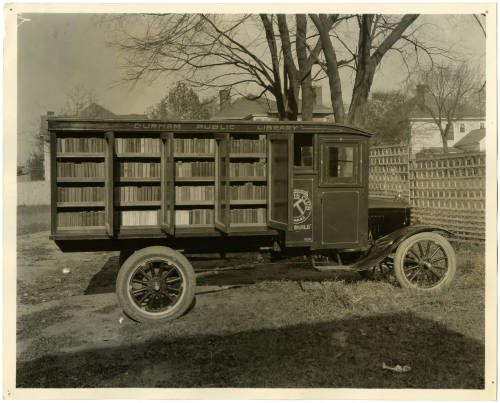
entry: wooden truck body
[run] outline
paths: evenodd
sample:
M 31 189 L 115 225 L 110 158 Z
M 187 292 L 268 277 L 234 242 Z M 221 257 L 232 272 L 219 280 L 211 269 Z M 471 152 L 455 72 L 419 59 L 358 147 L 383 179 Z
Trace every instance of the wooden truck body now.
M 48 122 L 51 152 L 51 237 L 63 251 L 119 250 L 135 257 L 125 277 L 117 290 L 126 311 L 139 320 L 176 317 L 185 307 L 187 297 L 179 297 L 188 287 L 192 272 L 183 277 L 182 269 L 176 271 L 184 281 L 175 302 L 159 310 L 141 304 L 168 297 L 161 285 L 161 276 L 151 280 L 156 272 L 152 271 L 139 282 L 148 282 L 152 294 L 139 303 L 132 297 L 133 279 L 145 258 L 131 252 L 162 247 L 171 251 L 166 262 L 183 260 L 174 251 L 192 252 L 249 250 L 265 247 L 276 249 L 295 248 L 306 249 L 315 253 L 359 251 L 365 255 L 349 268 L 365 270 L 384 261 L 399 245 L 412 236 L 440 229 L 421 226 L 409 226 L 409 209 L 403 206 L 375 208 L 379 220 L 387 211 L 392 232 L 382 225 L 369 226 L 368 181 L 368 132 L 344 125 L 312 122 L 197 121 L 175 122 L 144 120 L 88 120 L 52 117 Z M 332 269 L 332 264 L 316 263 L 315 268 Z M 379 241 L 374 240 L 379 235 L 386 235 Z M 152 254 L 160 260 L 158 251 Z

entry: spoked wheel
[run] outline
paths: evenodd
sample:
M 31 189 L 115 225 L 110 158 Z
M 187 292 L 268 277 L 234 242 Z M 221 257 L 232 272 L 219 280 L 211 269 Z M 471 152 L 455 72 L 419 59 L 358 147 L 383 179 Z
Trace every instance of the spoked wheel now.
M 367 270 L 363 270 L 359 272 L 362 277 L 369 280 L 374 281 L 387 281 L 391 283 L 395 282 L 393 267 L 394 267 L 394 263 L 393 256 L 389 256 L 383 261 L 375 266 Z
M 456 272 L 456 261 L 454 249 L 445 238 L 437 233 L 426 232 L 413 235 L 400 244 L 397 249 L 394 260 L 394 269 L 396 278 L 402 287 L 418 289 L 428 291 L 434 291 L 439 290 L 449 285 L 453 279 Z
M 196 283 L 194 271 L 190 263 L 182 254 L 166 247 L 149 247 L 136 252 L 129 257 L 122 266 L 118 275 L 116 287 L 118 299 L 125 313 L 134 319 L 141 322 L 174 319 L 183 314 L 190 306 L 193 301 Z

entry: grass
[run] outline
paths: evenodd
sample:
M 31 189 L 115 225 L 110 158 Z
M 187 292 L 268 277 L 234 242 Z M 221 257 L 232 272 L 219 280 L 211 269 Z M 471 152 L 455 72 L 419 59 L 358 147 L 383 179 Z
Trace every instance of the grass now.
M 173 322 L 152 325 L 129 322 L 119 329 L 121 340 L 120 346 L 96 349 L 89 348 L 65 354 L 58 353 L 57 343 L 50 351 L 44 350 L 42 356 L 19 362 L 17 376 L 19 387 L 258 387 L 401 388 L 469 388 L 480 389 L 484 386 L 484 263 L 478 251 L 459 248 L 457 277 L 451 288 L 437 294 L 405 290 L 384 281 L 266 281 L 236 289 L 198 296 L 198 303 L 190 313 Z M 382 369 L 382 363 L 389 365 L 409 365 L 412 371 L 401 374 Z

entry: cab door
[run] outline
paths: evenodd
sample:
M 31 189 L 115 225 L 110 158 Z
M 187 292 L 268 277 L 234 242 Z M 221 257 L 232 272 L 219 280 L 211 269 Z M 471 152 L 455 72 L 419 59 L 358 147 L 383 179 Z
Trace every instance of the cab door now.
M 368 192 L 367 185 L 368 163 L 367 145 L 364 139 L 349 137 L 325 137 L 319 137 L 319 156 L 320 164 L 319 169 L 318 196 L 315 201 L 314 226 L 314 248 L 357 248 L 364 247 L 367 242 L 368 214 L 367 215 Z

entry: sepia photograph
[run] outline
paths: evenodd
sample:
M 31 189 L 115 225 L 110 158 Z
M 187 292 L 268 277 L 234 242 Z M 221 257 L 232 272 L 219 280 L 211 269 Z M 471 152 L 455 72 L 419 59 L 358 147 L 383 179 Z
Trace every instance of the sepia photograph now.
M 332 4 L 217 5 L 208 3 L 202 6 L 109 4 L 5 4 L 4 115 L 4 398 L 140 398 L 421 399 L 487 400 L 496 398 L 497 195 L 496 4 Z

